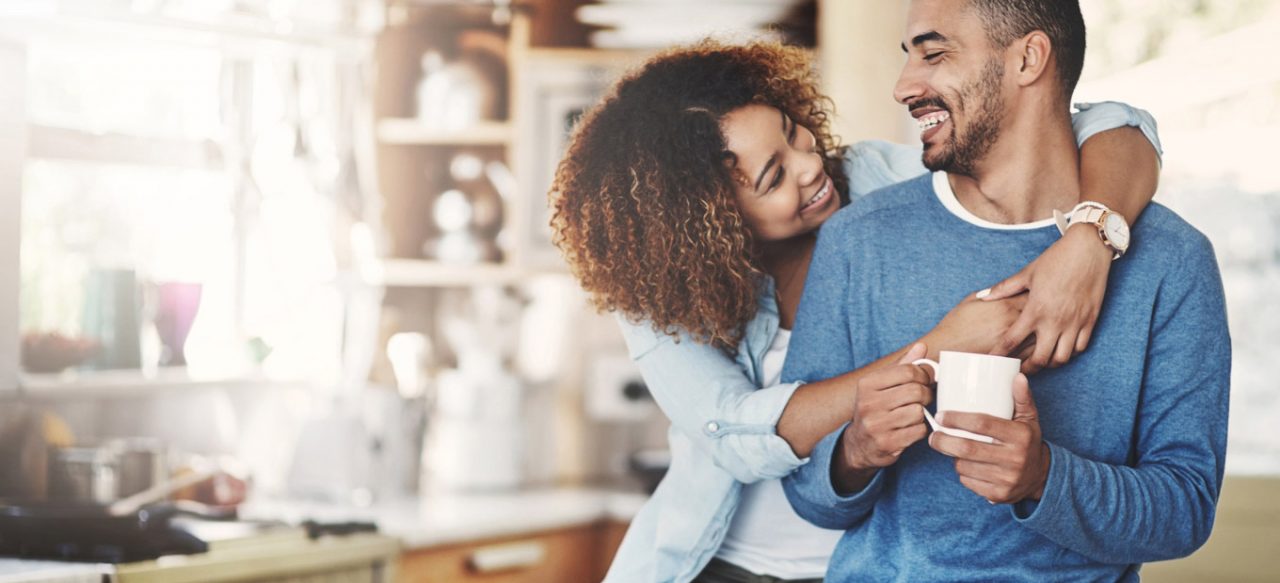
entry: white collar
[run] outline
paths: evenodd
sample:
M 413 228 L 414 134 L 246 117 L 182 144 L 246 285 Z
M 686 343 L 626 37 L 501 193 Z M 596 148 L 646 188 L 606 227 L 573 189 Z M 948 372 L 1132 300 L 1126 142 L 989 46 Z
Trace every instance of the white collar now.
M 959 218 L 978 227 L 997 230 L 1029 230 L 1055 226 L 1055 219 L 1052 217 L 1028 223 L 1010 224 L 995 223 L 981 218 L 975 215 L 963 206 L 958 200 L 949 182 L 948 176 L 945 171 L 938 171 L 933 173 L 932 178 L 933 188 L 940 202 L 946 209 Z

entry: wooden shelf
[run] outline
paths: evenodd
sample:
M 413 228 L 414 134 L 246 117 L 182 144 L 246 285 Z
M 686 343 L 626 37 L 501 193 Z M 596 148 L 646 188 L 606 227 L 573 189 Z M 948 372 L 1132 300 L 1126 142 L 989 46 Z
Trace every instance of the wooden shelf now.
M 174 167 L 210 170 L 218 170 L 226 166 L 219 144 L 211 140 L 181 139 L 137 136 L 115 133 L 100 133 L 32 124 L 28 126 L 28 156 L 35 158 Z
M 19 378 L 20 393 L 36 398 L 93 397 L 129 397 L 174 390 L 214 389 L 253 386 L 297 386 L 298 382 L 271 380 L 257 371 L 238 376 L 192 376 L 186 367 L 167 367 L 159 369 L 152 374 L 145 374 L 141 369 L 129 369 L 94 371 L 70 371 L 52 374 L 22 373 Z
M 426 260 L 402 259 L 387 259 L 365 270 L 362 275 L 366 283 L 388 287 L 463 287 L 479 285 L 508 284 L 520 278 L 520 271 L 510 265 L 489 263 L 479 264 L 448 264 Z
M 377 137 L 381 143 L 391 145 L 481 146 L 508 146 L 514 133 L 511 124 L 506 122 L 482 122 L 474 126 L 459 130 L 441 130 L 432 128 L 413 118 L 387 118 L 379 121 L 377 125 Z
M 657 53 L 659 49 L 610 49 L 573 47 L 563 48 L 536 47 L 528 49 L 524 56 L 531 62 L 586 64 L 608 68 L 626 68 L 638 64 Z

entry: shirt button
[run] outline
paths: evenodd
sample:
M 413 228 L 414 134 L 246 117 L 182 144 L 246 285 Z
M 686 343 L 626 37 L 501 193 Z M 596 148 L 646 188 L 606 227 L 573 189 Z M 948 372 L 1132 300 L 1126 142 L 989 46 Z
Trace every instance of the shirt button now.
M 713 433 L 719 430 L 719 425 L 716 421 L 707 422 L 706 429 L 708 432 Z

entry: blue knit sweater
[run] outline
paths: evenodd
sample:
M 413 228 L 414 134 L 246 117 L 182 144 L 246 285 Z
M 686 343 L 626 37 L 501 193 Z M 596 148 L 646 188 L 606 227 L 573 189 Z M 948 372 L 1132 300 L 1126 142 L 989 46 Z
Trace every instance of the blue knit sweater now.
M 1055 581 L 1136 580 L 1140 563 L 1189 555 L 1209 537 L 1222 478 L 1227 430 L 1230 346 L 1221 280 L 1211 245 L 1205 237 L 1164 206 L 1151 204 L 1134 226 L 1131 251 L 1112 267 L 1105 304 L 1088 349 L 1066 366 L 1032 375 L 1030 383 L 1052 459 L 1042 500 L 1014 505 L 992 505 L 960 484 L 951 459 L 918 442 L 856 495 L 840 496 L 829 481 L 833 449 L 842 431 L 833 432 L 814 450 L 812 461 L 783 481 L 789 498 L 799 514 L 819 526 L 846 530 L 831 560 L 827 581 Z M 821 380 L 863 366 L 923 335 L 966 295 L 1016 272 L 1060 237 L 1051 223 L 1005 227 L 983 223 L 958 206 L 943 174 L 925 175 L 869 195 L 836 215 L 821 230 L 783 375 L 784 380 Z

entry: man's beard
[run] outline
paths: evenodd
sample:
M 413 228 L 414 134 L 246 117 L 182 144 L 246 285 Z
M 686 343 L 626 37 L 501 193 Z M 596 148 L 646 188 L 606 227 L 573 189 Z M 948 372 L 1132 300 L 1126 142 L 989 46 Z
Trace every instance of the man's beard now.
M 991 58 L 984 66 L 977 79 L 961 87 L 955 99 L 959 111 L 964 113 L 968 121 L 963 133 L 955 122 L 954 109 L 944 102 L 943 106 L 952 112 L 952 133 L 943 144 L 926 151 L 923 157 L 924 166 L 932 171 L 944 170 L 949 173 L 971 176 L 976 166 L 987 154 L 999 136 L 999 127 L 1004 115 L 1004 105 L 1000 90 L 1003 77 L 1003 66 L 999 59 Z M 967 103 L 975 104 L 975 112 L 968 111 Z

